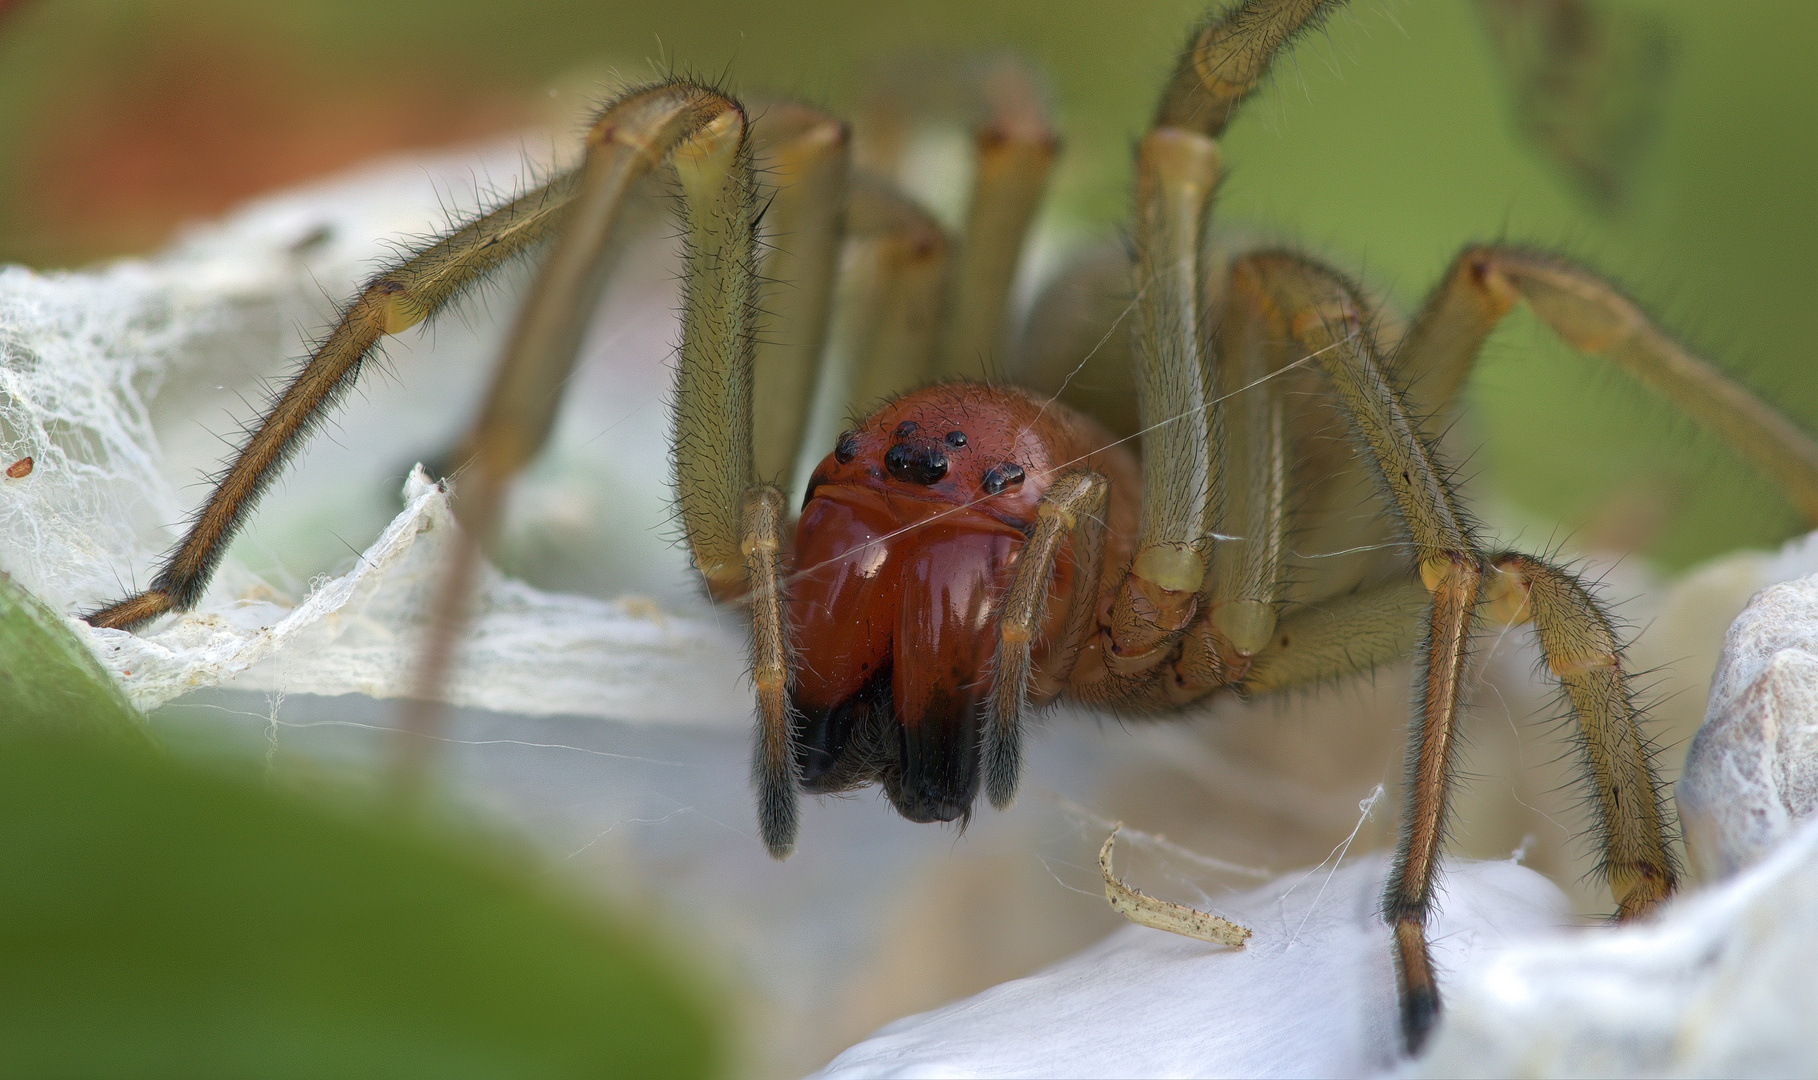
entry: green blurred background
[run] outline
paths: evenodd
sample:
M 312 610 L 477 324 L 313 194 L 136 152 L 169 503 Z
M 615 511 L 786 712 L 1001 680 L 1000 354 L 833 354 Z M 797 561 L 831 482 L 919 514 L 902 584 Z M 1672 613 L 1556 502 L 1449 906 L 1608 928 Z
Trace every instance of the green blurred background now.
M 686 4 L 543 0 L 504 5 L 457 0 L 233 4 L 194 0 L 25 0 L 0 22 L 0 259 L 53 267 L 153 247 L 181 220 L 217 213 L 248 195 L 389 150 L 472 138 L 536 119 L 540 87 L 586 64 L 636 80 L 669 66 L 725 76 L 738 90 L 795 94 L 839 108 L 854 99 L 856 77 L 879 59 L 923 47 L 1011 49 L 1034 60 L 1052 81 L 1068 144 L 1049 223 L 1110 229 L 1124 217 L 1131 146 L 1196 6 L 1175 2 L 925 0 L 909 5 L 862 5 L 824 0 L 699 0 Z M 1696 0 L 1634 0 L 1625 6 L 1656 16 L 1677 42 L 1658 129 L 1619 213 L 1603 214 L 1515 131 L 1509 81 L 1496 67 L 1484 23 L 1467 0 L 1366 0 L 1300 49 L 1229 134 L 1222 214 L 1321 251 L 1412 306 L 1463 240 L 1504 237 L 1558 248 L 1609 270 L 1674 328 L 1809 426 L 1818 427 L 1818 381 L 1807 377 L 1812 300 L 1818 299 L 1818 6 L 1803 0 L 1714 5 Z M 1521 315 L 1498 335 L 1473 386 L 1472 471 L 1518 510 L 1502 515 L 1590 547 L 1637 548 L 1674 567 L 1741 545 L 1770 545 L 1799 527 L 1793 511 L 1762 481 L 1620 378 L 1566 353 Z

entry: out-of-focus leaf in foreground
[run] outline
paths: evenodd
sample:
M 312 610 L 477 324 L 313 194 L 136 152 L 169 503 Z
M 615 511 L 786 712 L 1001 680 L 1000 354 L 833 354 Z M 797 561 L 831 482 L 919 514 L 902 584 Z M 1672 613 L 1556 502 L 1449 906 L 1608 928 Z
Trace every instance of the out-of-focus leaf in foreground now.
M 56 615 L 0 574 L 0 739 L 36 733 L 146 746 L 143 721 L 87 649 L 64 628 Z
M 8 583 L 0 580 L 0 986 L 0 1075 L 112 1077 L 695 1077 L 715 1071 L 717 1040 L 699 1001 L 632 932 L 559 900 L 397 818 L 369 819 L 207 772 L 150 747 L 132 713 L 54 618 Z

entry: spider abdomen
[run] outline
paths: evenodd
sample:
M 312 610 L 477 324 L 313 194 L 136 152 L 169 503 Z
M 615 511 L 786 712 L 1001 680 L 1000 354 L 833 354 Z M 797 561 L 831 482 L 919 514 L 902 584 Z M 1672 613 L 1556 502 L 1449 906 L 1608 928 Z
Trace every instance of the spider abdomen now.
M 991 692 L 999 606 L 1043 495 L 1056 477 L 1084 468 L 1113 478 L 1110 566 L 1121 567 L 1135 520 L 1136 467 L 1132 457 L 1095 423 L 1055 402 L 1046 403 L 1017 388 L 955 382 L 928 387 L 892 401 L 846 433 L 813 475 L 796 532 L 789 604 L 799 652 L 793 691 L 800 777 L 807 791 L 831 792 L 879 781 L 902 816 L 917 821 L 952 821 L 967 815 L 979 787 L 978 745 L 980 708 Z M 1070 553 L 1058 560 L 1050 585 L 1050 614 L 1034 656 L 1036 677 L 1030 696 L 1038 705 L 1060 693 L 1066 673 L 1061 667 L 1081 643 L 1063 641 L 1062 616 L 1081 584 Z

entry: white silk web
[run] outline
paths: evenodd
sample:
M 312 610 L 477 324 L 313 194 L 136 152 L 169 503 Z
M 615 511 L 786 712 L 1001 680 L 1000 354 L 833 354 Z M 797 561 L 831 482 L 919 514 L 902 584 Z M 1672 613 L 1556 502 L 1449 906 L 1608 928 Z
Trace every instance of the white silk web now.
M 39 274 L 13 266 L 0 276 L 0 465 L 32 457 L 31 474 L 0 485 L 0 535 L 6 538 L 4 568 L 22 586 L 71 615 L 143 586 L 206 490 L 198 481 L 232 448 L 209 431 L 250 422 L 270 380 L 285 375 L 344 295 L 383 253 L 384 237 L 436 227 L 446 186 L 471 184 L 474 157 L 388 166 L 257 202 L 220 223 L 193 230 L 165 253 L 85 272 Z M 398 343 L 390 361 L 410 366 L 408 385 L 369 368 L 355 397 L 268 495 L 194 612 L 161 621 L 139 636 L 75 625 L 139 707 L 149 709 L 200 687 L 229 683 L 244 689 L 392 697 L 407 692 L 426 582 L 453 526 L 444 496 L 408 465 L 445 445 L 464 414 L 498 332 L 495 314 L 467 305 L 465 323 Z M 742 633 L 686 600 L 683 563 L 647 528 L 594 528 L 597 518 L 663 520 L 660 381 L 668 318 L 623 322 L 600 344 L 641 350 L 657 381 L 613 402 L 576 410 L 516 501 L 517 522 L 548 526 L 538 536 L 600 534 L 653 564 L 623 575 L 612 592 L 656 594 L 661 599 L 599 600 L 553 593 L 489 573 L 476 604 L 476 625 L 448 694 L 450 702 L 521 714 L 569 714 L 622 720 L 742 724 L 750 710 L 742 683 Z M 646 460 L 624 468 L 624 449 L 598 436 L 625 419 Z M 515 147 L 480 158 L 511 175 L 523 166 Z M 592 548 L 563 553 L 587 564 Z

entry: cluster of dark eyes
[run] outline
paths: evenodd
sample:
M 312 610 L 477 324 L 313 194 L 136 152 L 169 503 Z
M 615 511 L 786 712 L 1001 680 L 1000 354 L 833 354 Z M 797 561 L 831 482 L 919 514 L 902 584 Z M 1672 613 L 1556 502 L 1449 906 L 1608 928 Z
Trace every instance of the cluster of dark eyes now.
M 939 450 L 912 451 L 899 444 L 886 454 L 886 468 L 899 479 L 922 484 L 932 484 L 945 475 L 947 463 Z M 1021 484 L 1025 476 L 1024 468 L 1012 462 L 1003 462 L 989 468 L 982 479 L 981 486 L 986 495 L 994 495 Z M 849 463 L 858 452 L 858 434 L 855 430 L 842 433 L 836 445 L 834 457 L 841 464 Z M 954 430 L 947 433 L 942 440 L 948 448 L 959 449 L 969 445 L 965 432 Z M 894 435 L 897 440 L 907 439 L 920 429 L 915 421 L 904 421 L 895 428 Z

